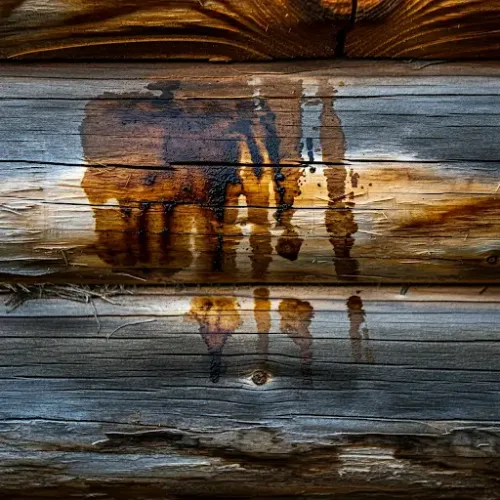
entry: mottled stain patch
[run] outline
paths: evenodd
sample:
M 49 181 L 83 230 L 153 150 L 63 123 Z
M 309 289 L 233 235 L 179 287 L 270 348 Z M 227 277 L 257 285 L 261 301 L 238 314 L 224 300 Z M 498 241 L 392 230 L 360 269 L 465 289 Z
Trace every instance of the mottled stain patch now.
M 347 299 L 346 303 L 349 322 L 349 334 L 350 338 L 352 355 L 355 362 L 360 363 L 374 363 L 374 357 L 369 344 L 369 331 L 366 325 L 366 314 L 363 308 L 362 298 L 357 295 L 353 295 Z
M 222 354 L 224 346 L 231 335 L 243 324 L 239 312 L 239 305 L 237 301 L 234 297 L 213 297 L 195 297 L 191 303 L 191 308 L 187 316 L 188 319 L 193 319 L 198 322 L 201 336 L 206 345 L 211 358 L 210 363 L 210 379 L 213 383 L 217 383 L 220 379 L 222 367 Z
M 303 378 L 308 381 L 311 381 L 312 373 L 311 367 L 312 363 L 312 335 L 309 329 L 314 315 L 314 309 L 308 301 L 304 301 L 297 299 L 285 299 L 280 302 L 279 311 L 281 317 L 280 326 L 281 331 L 289 336 L 300 349 L 301 365 L 301 370 Z
M 86 170 L 82 185 L 93 207 L 98 236 L 97 253 L 103 260 L 114 267 L 160 268 L 165 277 L 188 267 L 194 259 L 193 250 L 204 263 L 206 270 L 231 272 L 235 271 L 235 253 L 242 235 L 236 224 L 238 197 L 244 196 L 249 207 L 248 221 L 253 229 L 250 240 L 253 275 L 258 278 L 263 275 L 272 259 L 271 233 L 268 219 L 270 184 L 278 201 L 275 219 L 287 218 L 288 200 L 294 196 L 294 173 L 282 172 L 279 155 L 280 145 L 273 114 L 265 100 L 259 100 L 258 109 L 251 100 L 176 100 L 174 94 L 180 86 L 179 82 L 163 82 L 148 85 L 148 89 L 161 94 L 105 94 L 87 105 L 86 116 L 81 128 L 83 146 L 87 162 L 93 166 Z M 117 211 L 101 206 L 114 201 L 118 204 Z M 192 247 L 190 237 L 195 227 L 197 236 Z M 238 167 L 241 161 L 251 163 L 251 167 Z M 102 168 L 98 165 L 123 165 Z
M 298 260 L 304 240 L 293 221 L 296 201 L 306 183 L 305 170 L 315 173 L 316 167 L 291 165 L 303 151 L 309 161 L 326 161 L 330 164 L 323 169 L 329 201 L 325 216 L 325 226 L 334 251 L 335 273 L 342 278 L 353 278 L 357 273 L 357 262 L 350 256 L 357 227 L 352 214 L 353 201 L 346 201 L 347 170 L 341 163 L 345 150 L 345 139 L 333 108 L 333 98 L 311 97 L 291 99 L 279 104 L 279 112 L 274 112 L 269 101 L 261 97 L 258 79 L 249 86 L 249 99 L 190 99 L 177 97 L 182 90 L 179 81 L 166 81 L 149 84 L 145 93 L 118 94 L 106 93 L 88 103 L 81 129 L 82 144 L 88 166 L 82 181 L 82 186 L 92 206 L 96 225 L 97 241 L 95 248 L 99 257 L 116 271 L 131 269 L 161 277 L 168 277 L 196 264 L 197 272 L 220 273 L 231 276 L 238 271 L 237 256 L 244 236 L 239 217 L 240 198 L 246 207 L 251 265 L 251 277 L 256 280 L 264 279 L 275 254 L 290 261 Z M 326 96 L 333 91 L 328 87 L 319 91 Z M 290 132 L 290 116 L 297 130 Z M 309 117 L 308 107 L 314 111 Z

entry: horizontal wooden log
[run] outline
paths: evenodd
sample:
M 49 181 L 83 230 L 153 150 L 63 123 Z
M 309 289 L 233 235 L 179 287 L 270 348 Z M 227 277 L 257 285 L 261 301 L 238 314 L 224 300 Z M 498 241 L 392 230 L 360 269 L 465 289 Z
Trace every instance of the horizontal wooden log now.
M 181 0 L 129 0 L 123 3 L 112 0 L 89 1 L 63 0 L 56 2 L 45 0 L 2 0 L 0 7 L 0 58 L 156 58 L 199 59 L 221 61 L 347 56 L 355 57 L 481 58 L 493 58 L 500 56 L 500 5 L 494 0 L 326 0 Z
M 255 498 L 360 498 L 458 498 L 499 499 L 497 470 L 500 463 L 500 395 L 498 383 L 500 344 L 500 287 L 337 287 L 143 288 L 23 285 L 4 288 L 0 309 L 0 392 L 0 496 L 11 499 L 72 498 L 132 499 L 179 498 L 202 495 L 206 498 L 248 498 L 249 488 Z
M 95 65 L 2 66 L 0 74 L 0 274 L 6 281 L 33 280 L 67 282 L 244 283 L 426 282 L 495 283 L 499 277 L 499 244 L 500 78 L 499 64 L 424 66 L 408 64 L 357 64 L 306 63 L 291 72 L 288 65 L 258 65 L 219 69 L 212 66 Z

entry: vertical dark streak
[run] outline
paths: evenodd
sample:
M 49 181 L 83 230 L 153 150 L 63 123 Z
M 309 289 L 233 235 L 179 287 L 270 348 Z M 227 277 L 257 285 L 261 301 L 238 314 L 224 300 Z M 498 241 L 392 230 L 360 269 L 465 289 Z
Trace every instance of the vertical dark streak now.
M 292 93 L 296 98 L 286 101 L 287 108 L 277 115 L 277 121 L 281 131 L 279 156 L 281 164 L 280 168 L 276 168 L 274 174 L 275 186 L 274 186 L 277 209 L 275 216 L 278 225 L 284 229 L 279 238 L 275 249 L 278 255 L 290 261 L 297 260 L 303 241 L 300 237 L 293 223 L 295 197 L 300 194 L 300 181 L 303 176 L 303 169 L 286 163 L 290 160 L 295 160 L 299 156 L 303 146 L 301 142 L 302 112 L 300 95 L 302 95 L 302 81 L 296 81 Z
M 258 335 L 258 343 L 257 350 L 258 354 L 262 356 L 262 362 L 261 369 L 266 371 L 268 359 L 269 339 L 269 334 L 271 326 L 271 316 L 270 311 L 271 303 L 269 299 L 269 290 L 266 288 L 259 288 L 254 290 L 254 314 Z
M 255 116 L 245 133 L 245 138 L 251 155 L 252 171 L 245 170 L 245 178 L 249 184 L 243 190 L 249 206 L 248 211 L 248 221 L 251 225 L 251 233 L 249 241 L 251 247 L 252 275 L 254 279 L 261 280 L 265 275 L 272 260 L 272 251 L 270 223 L 268 219 L 269 195 L 269 181 L 268 176 L 272 167 L 262 167 L 263 158 L 255 136 L 264 137 L 264 146 L 271 162 L 278 165 L 280 159 L 279 155 L 280 143 L 275 122 L 276 117 L 265 100 L 259 99 L 259 109 L 254 109 Z
M 139 256 L 139 261 L 143 263 L 149 263 L 149 247 L 148 243 L 149 237 L 148 230 L 149 232 L 148 223 L 148 215 L 150 208 L 150 202 L 143 202 L 140 204 L 140 208 L 138 220 L 138 234 Z
M 238 302 L 232 297 L 196 297 L 192 300 L 190 312 L 186 314 L 186 318 L 197 320 L 200 334 L 207 348 L 210 359 L 209 377 L 211 382 L 215 383 L 219 382 L 222 371 L 222 357 L 223 349 L 229 337 L 241 326 L 242 322 L 238 310 Z
M 353 27 L 356 21 L 358 4 L 358 0 L 352 0 L 351 13 L 347 25 L 343 28 L 338 31 L 336 35 L 336 45 L 334 53 L 334 57 L 346 57 L 345 51 L 345 47 L 347 36 L 349 32 Z
M 367 327 L 362 327 L 366 320 L 366 314 L 363 308 L 363 304 L 362 300 L 359 296 L 355 295 L 348 298 L 346 305 L 348 310 L 349 328 L 349 333 L 353 358 L 355 362 L 360 363 L 364 362 L 369 363 L 373 363 L 374 361 L 373 355 L 368 344 L 369 338 L 369 331 Z

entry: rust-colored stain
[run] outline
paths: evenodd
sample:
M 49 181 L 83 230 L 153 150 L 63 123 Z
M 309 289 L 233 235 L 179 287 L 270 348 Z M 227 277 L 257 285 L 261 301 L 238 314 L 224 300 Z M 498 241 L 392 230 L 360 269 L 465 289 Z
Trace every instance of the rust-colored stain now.
M 261 355 L 263 360 L 263 369 L 266 367 L 268 359 L 269 343 L 269 334 L 271 326 L 271 313 L 270 315 L 271 303 L 269 297 L 269 290 L 266 288 L 259 288 L 254 290 L 254 315 L 257 327 L 258 337 L 258 345 L 257 347 L 259 355 Z
M 97 242 L 95 248 L 98 256 L 115 270 L 130 268 L 144 272 L 156 272 L 164 278 L 189 267 L 196 261 L 197 269 L 204 272 L 223 272 L 229 276 L 237 272 L 237 255 L 244 251 L 239 246 L 244 237 L 241 223 L 238 219 L 240 199 L 245 199 L 246 204 L 252 279 L 264 278 L 275 255 L 294 262 L 299 256 L 303 240 L 293 222 L 296 200 L 301 194 L 305 168 L 289 164 L 300 156 L 301 143 L 300 130 L 302 121 L 301 98 L 290 99 L 275 113 L 268 99 L 258 98 L 249 99 L 181 99 L 175 97 L 181 86 L 178 81 L 164 81 L 148 85 L 148 93 L 117 94 L 106 93 L 88 103 L 81 129 L 82 143 L 88 167 L 82 181 L 82 186 L 92 206 L 96 223 Z M 357 228 L 352 211 L 353 204 L 346 193 L 347 170 L 343 164 L 345 141 L 340 122 L 334 111 L 332 98 L 319 97 L 323 110 L 320 123 L 322 159 L 329 164 L 324 169 L 329 203 L 325 215 L 325 226 L 333 246 L 335 271 L 341 278 L 353 278 L 357 273 L 357 262 L 350 256 Z M 273 249 L 272 241 L 274 228 L 280 232 Z M 321 95 L 331 95 L 332 89 L 324 88 Z
M 474 225 L 481 225 L 481 214 L 486 214 L 490 211 L 494 214 L 500 210 L 500 197 L 494 196 L 486 196 L 482 198 L 459 200 L 446 204 L 440 204 L 437 208 L 433 207 L 421 214 L 417 214 L 407 221 L 400 224 L 395 230 L 414 230 L 423 229 L 427 231 L 433 226 L 439 226 L 440 230 L 444 229 L 448 223 L 457 228 L 461 226 L 470 227 L 473 221 L 478 221 Z M 484 220 L 489 221 L 490 217 Z
M 230 335 L 236 331 L 242 324 L 237 300 L 233 297 L 221 297 L 213 296 L 211 297 L 196 297 L 192 299 L 190 311 L 187 314 L 187 318 L 196 320 L 199 325 L 199 331 L 206 345 L 211 358 L 210 365 L 210 379 L 213 383 L 217 383 L 220 379 L 222 366 L 222 355 L 223 349 Z
M 300 349 L 301 365 L 302 374 L 305 379 L 310 380 L 312 375 L 311 371 L 312 359 L 312 343 L 313 339 L 309 329 L 314 315 L 314 309 L 308 301 L 304 301 L 297 299 L 285 299 L 280 302 L 279 311 L 281 317 L 280 326 L 282 332 L 287 334 Z
M 369 340 L 369 331 L 366 325 L 366 314 L 363 308 L 363 303 L 361 297 L 353 294 L 346 302 L 349 321 L 349 332 L 351 345 L 352 355 L 355 362 L 360 363 L 364 362 L 369 363 L 374 363 L 374 356 L 368 344 Z

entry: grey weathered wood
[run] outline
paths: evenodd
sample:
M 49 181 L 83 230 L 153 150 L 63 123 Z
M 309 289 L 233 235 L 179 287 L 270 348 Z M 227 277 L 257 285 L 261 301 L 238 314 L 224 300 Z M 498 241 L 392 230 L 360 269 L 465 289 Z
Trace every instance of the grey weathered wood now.
M 0 458 L 0 492 L 9 499 L 41 498 L 55 494 L 84 499 L 93 493 L 104 499 L 171 498 L 203 494 L 212 498 L 247 497 L 249 489 L 256 498 L 322 495 L 338 498 L 499 498 L 497 471 L 500 460 L 500 372 L 499 287 L 354 287 L 188 288 L 95 288 L 72 286 L 18 287 L 5 291 L 0 312 Z M 222 351 L 220 379 L 211 382 L 211 357 L 200 331 L 216 337 L 228 333 Z M 212 304 L 205 331 L 193 311 L 199 302 Z M 286 317 L 284 311 L 285 302 L 296 305 Z M 233 332 L 224 330 L 224 324 L 236 325 Z M 229 301 L 233 309 L 220 308 Z
M 0 272 L 4 280 L 34 279 L 66 281 L 130 281 L 212 283 L 216 282 L 327 283 L 351 280 L 362 282 L 496 282 L 499 277 L 499 244 L 500 68 L 499 64 L 345 63 L 317 63 L 227 66 L 131 64 L 34 65 L 3 65 L 0 69 Z M 167 252 L 160 240 L 162 204 L 167 184 L 154 189 L 149 184 L 167 168 L 163 144 L 171 140 L 169 162 L 187 177 L 201 175 L 204 152 L 223 147 L 233 140 L 222 122 L 236 123 L 244 117 L 256 123 L 262 106 L 272 109 L 282 147 L 278 164 L 265 166 L 268 170 L 257 201 L 247 195 L 257 180 L 248 179 L 238 203 L 227 199 L 224 208 L 237 223 L 224 222 L 223 233 L 234 235 L 235 261 L 216 273 L 203 248 L 211 230 L 201 230 L 192 224 L 170 230 L 179 247 Z M 276 223 L 277 202 L 270 193 L 273 171 L 285 164 L 306 176 L 287 223 L 304 242 L 295 262 L 276 254 L 285 229 Z M 149 255 L 124 264 L 122 242 L 126 238 L 118 227 L 110 237 L 96 219 L 117 213 L 120 220 L 118 195 L 123 195 L 135 207 L 147 200 L 153 222 L 147 228 L 130 230 L 133 246 L 144 232 L 150 239 Z M 156 123 L 147 110 L 170 106 L 155 88 L 170 83 L 178 85 L 172 106 L 184 111 L 171 122 Z M 195 132 L 191 136 L 193 147 L 179 146 L 178 130 L 198 124 L 209 115 L 213 129 L 200 140 Z M 331 238 L 342 238 L 351 231 L 354 241 L 348 264 L 335 264 Z M 347 195 L 345 204 L 327 191 L 326 172 L 335 166 L 347 179 L 338 193 Z M 326 217 L 341 212 L 349 218 L 337 223 L 339 235 L 326 230 Z M 187 204 L 175 209 L 188 221 L 199 219 L 198 207 Z M 130 108 L 147 109 L 144 116 L 123 121 L 115 118 Z M 323 152 L 309 159 L 303 149 L 308 140 Z M 240 154 L 233 168 L 239 176 L 246 163 Z M 191 264 L 175 263 L 189 253 L 194 248 Z M 256 208 L 253 221 L 245 214 L 250 206 Z M 360 175 L 356 186 L 349 178 L 350 174 Z M 234 114 L 238 105 L 247 106 L 241 114 Z M 266 244 L 252 242 L 252 233 Z M 104 192 L 112 186 L 115 195 Z M 210 168 L 223 166 L 220 160 Z M 252 161 L 247 166 L 263 166 Z

